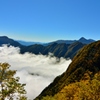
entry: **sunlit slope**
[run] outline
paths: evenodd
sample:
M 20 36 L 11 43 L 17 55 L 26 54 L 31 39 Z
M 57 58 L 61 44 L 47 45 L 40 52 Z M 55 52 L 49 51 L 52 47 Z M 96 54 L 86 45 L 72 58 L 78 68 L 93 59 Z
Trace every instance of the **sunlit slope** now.
M 100 71 L 100 41 L 98 41 L 93 43 L 92 43 L 88 45 L 87 45 L 81 49 L 78 53 L 73 59 L 72 63 L 71 63 L 66 71 L 67 72 L 65 72 L 61 75 L 56 78 L 53 82 L 54 83 L 52 83 L 46 88 L 44 90 L 38 97 L 40 100 L 43 96 L 50 95 L 55 95 L 57 93 L 64 87 L 71 83 L 81 80 L 85 72 L 86 73 L 88 71 L 94 73 L 91 75 L 93 75 L 98 72 Z

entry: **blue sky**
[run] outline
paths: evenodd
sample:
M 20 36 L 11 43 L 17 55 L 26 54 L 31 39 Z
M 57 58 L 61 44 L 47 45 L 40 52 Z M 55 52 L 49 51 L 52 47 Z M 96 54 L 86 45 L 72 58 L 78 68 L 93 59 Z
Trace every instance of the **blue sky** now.
M 11 38 L 19 40 L 33 41 L 40 42 L 48 42 L 60 39 L 66 40 L 79 39 L 80 37 L 84 37 L 88 39 L 91 38 L 97 40 L 99 40 L 100 38 L 100 0 L 0 0 L 0 36 L 5 35 Z

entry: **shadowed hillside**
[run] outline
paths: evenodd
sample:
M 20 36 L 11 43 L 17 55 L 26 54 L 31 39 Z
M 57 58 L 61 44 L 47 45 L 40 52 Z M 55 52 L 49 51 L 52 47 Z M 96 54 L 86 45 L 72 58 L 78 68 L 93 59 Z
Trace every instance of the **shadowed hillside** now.
M 53 43 L 47 46 L 45 46 L 38 44 L 33 45 L 24 47 L 25 48 L 21 48 L 21 53 L 29 52 L 37 54 L 41 54 L 40 53 L 44 55 L 48 55 L 49 51 L 51 53 L 53 53 L 53 55 L 59 58 L 62 57 L 67 58 L 71 58 L 71 59 L 75 56 L 79 49 L 80 49 L 85 45 L 87 44 L 83 44 L 80 42 L 74 42 L 76 43 L 69 44 L 63 43 L 59 44 L 57 43 Z
M 92 73 L 91 77 L 95 76 L 93 75 L 100 71 L 100 41 L 96 41 L 98 42 L 95 42 L 85 46 L 86 47 L 83 47 L 73 59 L 72 63 L 71 63 L 66 71 L 67 72 L 65 72 L 61 75 L 56 78 L 55 79 L 48 87 L 44 89 L 40 95 L 35 99 L 38 100 L 42 100 L 40 99 L 44 96 L 50 95 L 49 96 L 51 95 L 52 96 L 58 93 L 63 88 L 71 83 L 73 83 L 77 81 L 81 80 L 86 72 L 90 72 Z

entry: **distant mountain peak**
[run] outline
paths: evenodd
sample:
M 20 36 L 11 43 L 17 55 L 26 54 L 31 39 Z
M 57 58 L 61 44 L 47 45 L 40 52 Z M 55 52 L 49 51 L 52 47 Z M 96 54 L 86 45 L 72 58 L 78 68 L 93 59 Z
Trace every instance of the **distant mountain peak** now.
M 95 41 L 96 40 L 91 39 L 87 39 L 83 37 L 81 37 L 78 41 L 85 44 L 89 44 Z
M 86 38 L 82 37 L 78 40 L 82 40 L 80 41 L 84 40 L 88 40 Z

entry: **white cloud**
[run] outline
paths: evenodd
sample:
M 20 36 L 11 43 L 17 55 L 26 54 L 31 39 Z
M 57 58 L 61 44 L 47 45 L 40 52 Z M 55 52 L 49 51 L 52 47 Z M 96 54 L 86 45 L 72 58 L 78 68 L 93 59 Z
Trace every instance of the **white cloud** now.
M 1 63 L 6 62 L 10 64 L 11 65 L 11 69 L 17 70 L 17 72 L 16 76 L 19 76 L 20 78 L 20 82 L 25 83 L 26 83 L 26 87 L 25 88 L 27 92 L 27 96 L 31 99 L 32 99 L 39 95 L 43 89 L 51 83 L 54 79 L 54 78 L 62 73 L 66 70 L 68 66 L 71 62 L 71 60 L 65 60 L 64 58 L 60 58 L 59 62 L 58 59 L 55 57 L 51 57 L 50 55 L 46 56 L 42 55 L 37 55 L 29 53 L 28 52 L 24 54 L 20 54 L 20 49 L 17 47 L 9 46 L 8 48 L 5 44 L 4 46 L 0 47 L 0 61 Z

